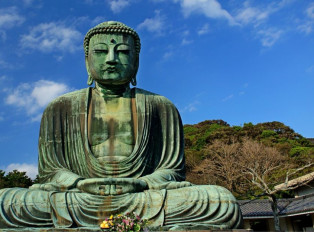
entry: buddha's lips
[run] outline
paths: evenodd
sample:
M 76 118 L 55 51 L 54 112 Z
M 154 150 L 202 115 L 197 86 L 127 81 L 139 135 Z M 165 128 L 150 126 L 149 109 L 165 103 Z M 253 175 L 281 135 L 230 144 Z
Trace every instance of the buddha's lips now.
M 112 72 L 116 72 L 119 70 L 115 67 L 107 67 L 101 70 L 104 70 L 102 71 Z

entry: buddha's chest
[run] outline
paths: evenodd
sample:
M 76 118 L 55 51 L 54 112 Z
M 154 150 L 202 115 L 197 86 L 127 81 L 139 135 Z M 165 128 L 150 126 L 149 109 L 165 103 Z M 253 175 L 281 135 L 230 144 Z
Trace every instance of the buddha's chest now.
M 133 117 L 131 107 L 131 102 L 129 98 L 123 98 L 119 99 L 115 99 L 111 101 L 105 101 L 102 99 L 96 99 L 93 104 L 88 121 L 89 126 L 88 135 L 92 151 L 97 158 L 104 159 L 122 159 L 130 154 L 134 148 L 135 140 L 133 125 Z

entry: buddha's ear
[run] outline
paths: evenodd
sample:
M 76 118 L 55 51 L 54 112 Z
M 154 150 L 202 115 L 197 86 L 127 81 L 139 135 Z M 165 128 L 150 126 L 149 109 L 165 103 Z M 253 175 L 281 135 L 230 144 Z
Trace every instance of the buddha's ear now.
M 88 77 L 87 84 L 90 85 L 92 85 L 94 80 L 93 79 L 90 72 L 89 67 L 89 63 L 87 55 L 85 58 L 86 71 L 87 69 Z
M 88 75 L 90 75 L 89 66 L 88 58 L 89 57 L 85 56 L 85 62 L 86 68 Z
M 139 65 L 139 57 L 137 57 L 135 61 L 135 65 L 134 68 L 135 66 L 134 72 L 131 79 L 131 84 L 134 86 L 138 85 L 137 84 L 136 76 L 138 71 Z

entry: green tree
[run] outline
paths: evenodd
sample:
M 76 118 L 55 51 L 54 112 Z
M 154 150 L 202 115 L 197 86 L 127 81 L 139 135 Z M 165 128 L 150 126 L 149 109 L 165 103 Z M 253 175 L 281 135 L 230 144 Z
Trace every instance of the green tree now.
M 5 176 L 5 172 L 2 170 L 0 170 L 0 189 L 5 188 L 7 184 L 7 182 Z
M 17 170 L 14 170 L 10 172 L 5 176 L 7 183 L 5 187 L 18 187 L 27 188 L 33 184 L 33 182 L 26 174 L 26 172 L 21 172 Z

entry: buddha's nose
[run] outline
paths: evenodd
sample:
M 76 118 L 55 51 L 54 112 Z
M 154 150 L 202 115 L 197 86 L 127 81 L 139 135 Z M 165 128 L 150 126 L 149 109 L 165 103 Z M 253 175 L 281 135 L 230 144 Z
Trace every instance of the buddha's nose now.
M 108 54 L 106 58 L 106 61 L 104 61 L 108 64 L 116 64 L 117 62 L 116 58 L 116 54 L 114 50 L 109 50 Z

